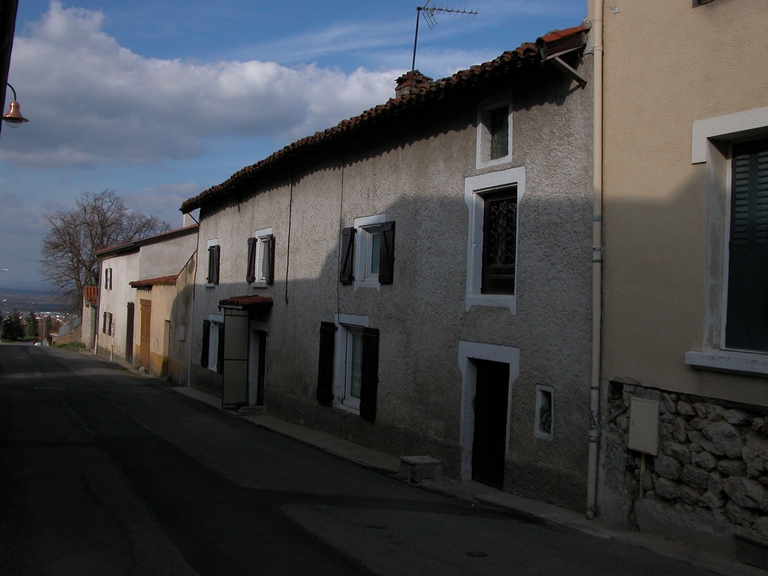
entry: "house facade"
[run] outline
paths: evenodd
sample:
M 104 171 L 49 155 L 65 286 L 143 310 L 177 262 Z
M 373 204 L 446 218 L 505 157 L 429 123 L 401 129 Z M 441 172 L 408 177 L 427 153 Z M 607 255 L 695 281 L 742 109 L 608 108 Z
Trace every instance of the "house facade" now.
M 158 376 L 178 377 L 181 383 L 187 375 L 188 359 L 188 346 L 177 342 L 186 342 L 186 329 L 191 311 L 186 278 L 194 273 L 197 244 L 197 225 L 189 225 L 182 228 L 137 241 L 99 251 L 100 273 L 99 311 L 96 340 L 98 354 L 118 358 Z M 183 281 L 177 286 L 179 276 Z
M 442 461 L 446 473 L 578 509 L 584 509 L 588 444 L 591 330 L 592 96 L 588 27 L 578 27 L 548 35 L 488 62 L 435 82 L 417 74 L 401 77 L 396 99 L 293 144 L 183 203 L 182 213 L 200 208 L 200 236 L 192 328 L 191 385 L 221 396 L 224 407 L 263 406 L 267 412 L 398 456 L 427 454 Z
M 683 532 L 709 546 L 733 550 L 733 533 L 768 536 L 768 440 L 766 424 L 768 413 L 768 251 L 768 97 L 765 90 L 766 64 L 761 36 L 768 21 L 768 5 L 758 0 L 653 2 L 616 1 L 604 7 L 605 50 L 604 55 L 603 239 L 605 243 L 602 362 L 602 452 L 598 511 L 604 517 L 679 537 Z

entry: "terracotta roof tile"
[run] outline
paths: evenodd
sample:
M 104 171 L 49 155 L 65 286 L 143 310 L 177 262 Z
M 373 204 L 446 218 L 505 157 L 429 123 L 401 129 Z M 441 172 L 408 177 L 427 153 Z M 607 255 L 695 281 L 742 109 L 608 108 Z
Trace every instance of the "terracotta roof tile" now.
M 129 282 L 131 287 L 139 289 L 148 289 L 154 286 L 162 285 L 169 286 L 175 285 L 177 280 L 178 274 L 167 276 L 134 281 Z
M 549 33 L 537 39 L 535 43 L 524 43 L 514 50 L 505 52 L 493 60 L 460 71 L 449 77 L 428 83 L 366 111 L 355 117 L 342 121 L 337 125 L 296 141 L 262 160 L 235 173 L 223 183 L 216 185 L 185 201 L 179 210 L 186 213 L 225 196 L 258 175 L 262 175 L 290 158 L 363 130 L 383 120 L 392 118 L 406 111 L 429 103 L 448 94 L 474 85 L 481 81 L 510 73 L 514 69 L 537 62 L 539 50 L 550 43 L 572 38 L 586 32 L 589 28 L 583 25 Z
M 267 297 L 255 295 L 246 295 L 244 296 L 238 296 L 224 299 L 219 302 L 219 307 L 228 308 L 234 308 L 244 310 L 260 307 L 271 307 L 273 303 L 273 299 L 271 297 Z

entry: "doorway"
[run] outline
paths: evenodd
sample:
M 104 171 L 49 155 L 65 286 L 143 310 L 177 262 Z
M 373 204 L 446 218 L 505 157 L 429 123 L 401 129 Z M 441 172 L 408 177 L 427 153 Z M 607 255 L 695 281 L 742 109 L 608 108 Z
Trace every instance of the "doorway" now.
M 472 462 L 472 479 L 499 489 L 503 489 L 508 422 L 507 421 L 510 365 L 506 363 L 484 360 L 475 360 L 476 370 L 476 390 L 474 406 L 475 417 L 473 439 Z
M 140 365 L 143 366 L 148 372 L 150 367 L 150 333 L 151 311 L 151 301 L 142 299 L 140 302 L 140 349 L 139 353 L 140 361 Z
M 264 381 L 266 349 L 266 339 L 267 333 L 261 330 L 251 329 L 250 331 L 248 387 L 248 405 L 264 406 Z
M 133 363 L 134 331 L 134 318 L 135 304 L 132 302 L 128 302 L 127 305 L 126 330 L 126 341 L 125 358 L 128 363 Z

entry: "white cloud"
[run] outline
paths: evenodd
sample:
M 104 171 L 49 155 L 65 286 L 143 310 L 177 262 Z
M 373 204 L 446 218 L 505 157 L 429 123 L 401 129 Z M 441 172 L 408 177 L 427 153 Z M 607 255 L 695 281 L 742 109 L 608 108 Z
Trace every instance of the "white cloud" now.
M 89 166 L 104 162 L 139 163 L 197 157 L 215 143 L 216 137 L 265 137 L 281 141 L 298 138 L 334 124 L 393 96 L 396 71 L 371 72 L 361 68 L 348 75 L 337 69 L 328 69 L 309 64 L 291 68 L 271 62 L 253 61 L 193 65 L 183 61 L 144 58 L 124 48 L 102 31 L 103 13 L 77 8 L 63 8 L 60 2 L 52 0 L 48 12 L 31 27 L 31 35 L 15 38 L 11 75 L 24 113 L 31 121 L 20 130 L 2 136 L 14 142 L 0 150 L 0 158 L 36 167 Z

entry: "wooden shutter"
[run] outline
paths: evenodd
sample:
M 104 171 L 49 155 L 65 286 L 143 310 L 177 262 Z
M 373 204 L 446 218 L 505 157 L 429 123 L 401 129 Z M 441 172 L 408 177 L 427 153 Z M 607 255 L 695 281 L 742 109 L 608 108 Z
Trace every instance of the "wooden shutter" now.
M 275 240 L 274 235 L 271 234 L 267 236 L 265 244 L 265 256 L 268 268 L 267 269 L 266 283 L 272 285 L 274 282 L 275 247 Z
M 106 333 L 107 315 L 107 313 L 103 312 L 102 332 L 102 333 Z
M 213 284 L 215 275 L 214 271 L 215 269 L 215 246 L 209 246 L 208 251 L 208 263 L 207 284 Z
M 383 223 L 380 228 L 381 233 L 380 254 L 380 267 L 378 279 L 380 284 L 384 285 L 393 283 L 394 262 L 395 238 L 395 221 Z
M 378 360 L 379 338 L 379 330 L 371 328 L 363 328 L 362 370 L 360 404 L 360 416 L 371 423 L 375 423 L 376 413 L 378 381 Z
M 332 406 L 334 397 L 333 392 L 333 376 L 334 360 L 336 327 L 334 323 L 326 322 L 321 322 L 320 333 L 320 344 L 317 395 L 317 399 L 319 403 L 327 406 Z
M 253 283 L 255 280 L 256 249 L 257 245 L 257 239 L 254 237 L 252 237 L 247 240 L 248 245 L 247 260 L 247 264 L 246 283 Z
M 214 249 L 214 277 L 213 284 L 219 284 L 220 270 L 220 245 L 217 245 L 213 247 Z
M 217 359 L 217 373 L 222 375 L 224 368 L 224 338 L 225 340 L 224 324 L 217 324 L 219 338 L 218 342 Z
M 349 227 L 342 230 L 342 240 L 341 257 L 340 274 L 339 279 L 342 284 L 351 284 L 354 280 L 354 244 L 356 231 L 354 227 Z
M 760 351 L 768 351 L 768 140 L 734 147 L 732 161 L 732 174 L 728 290 L 726 330 L 726 346 L 730 348 Z
M 210 326 L 211 322 L 208 320 L 204 320 L 203 325 L 203 333 L 202 344 L 201 359 L 200 363 L 203 368 L 207 368 L 209 365 L 209 357 L 210 335 Z

